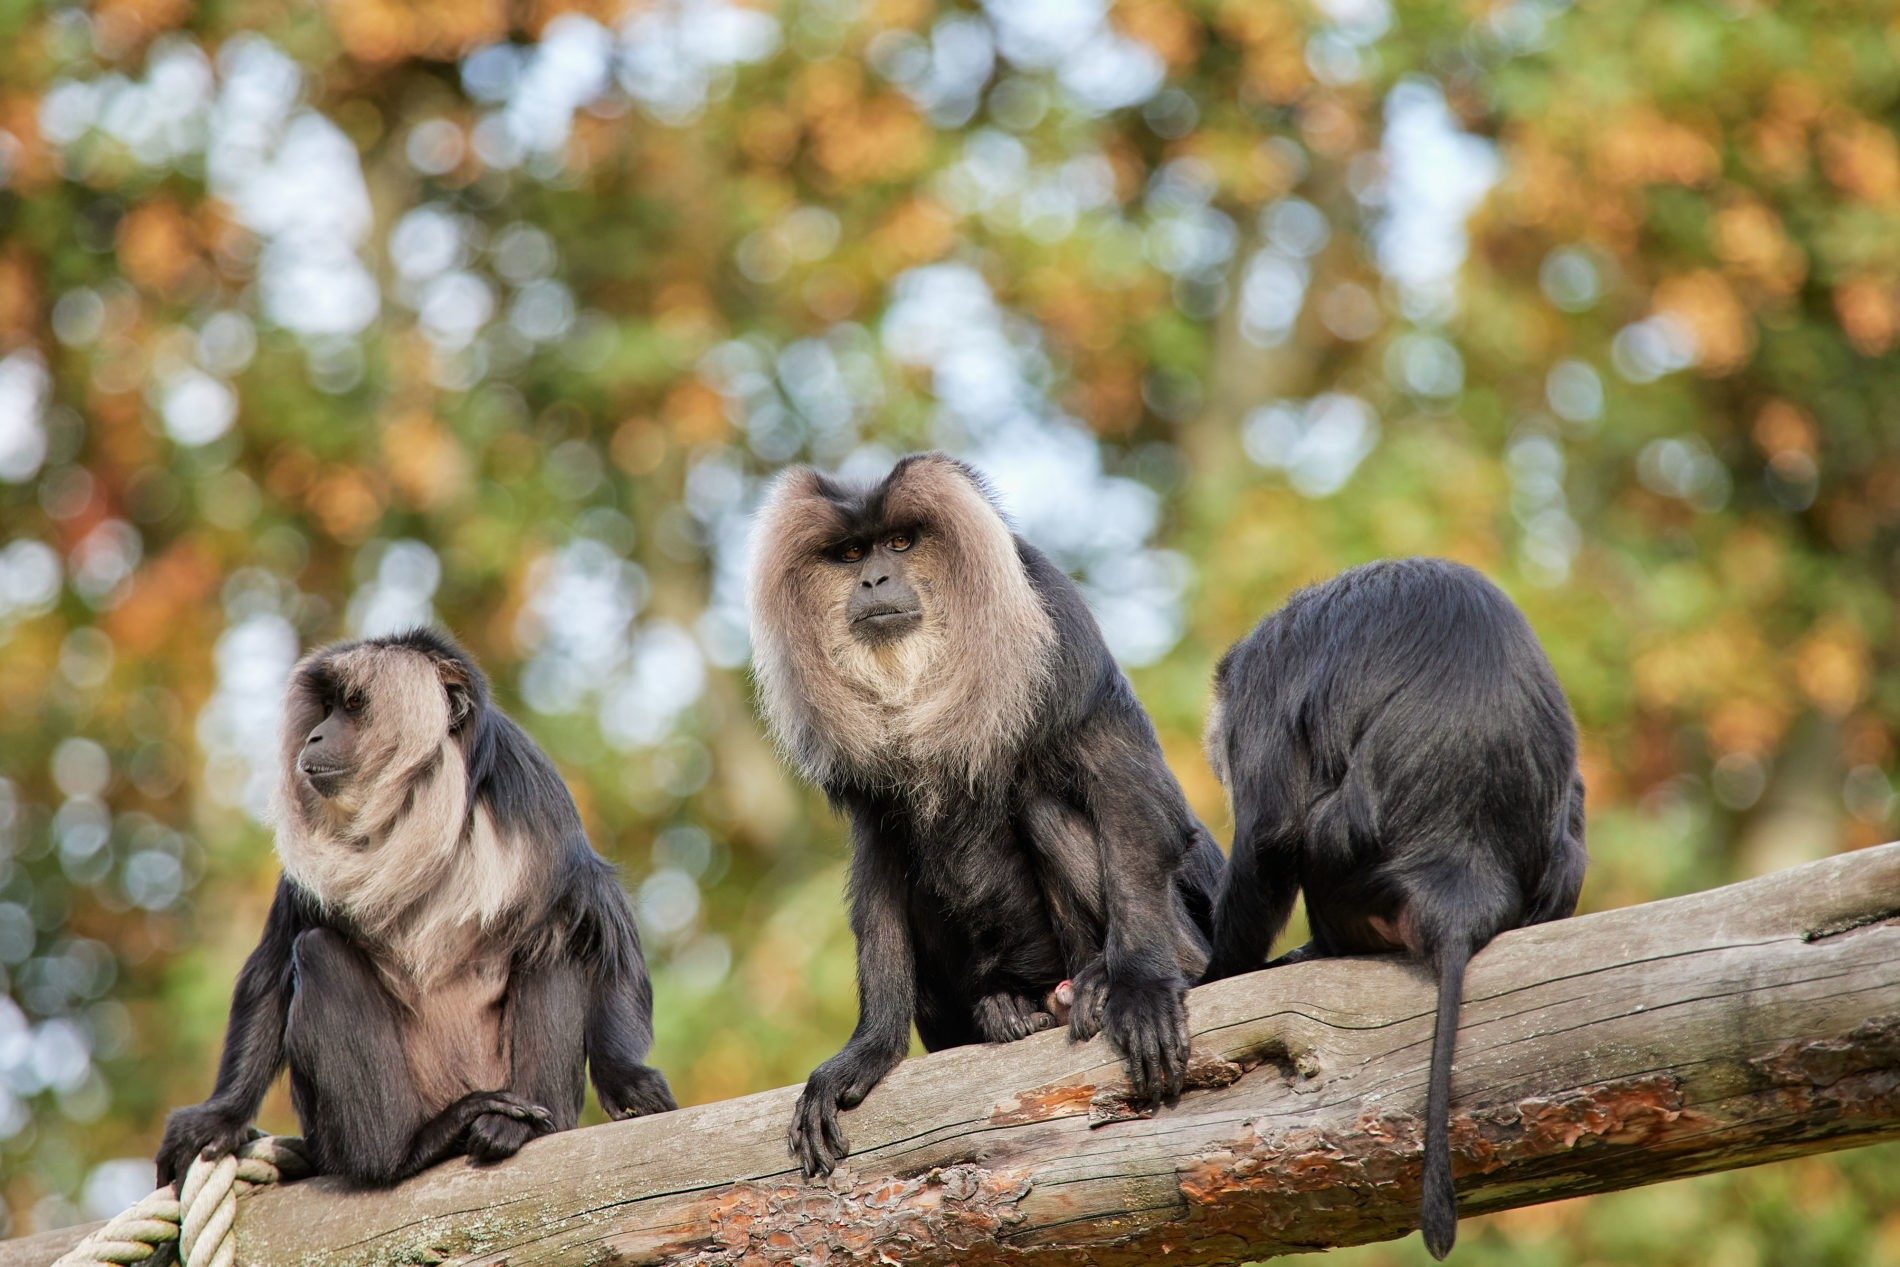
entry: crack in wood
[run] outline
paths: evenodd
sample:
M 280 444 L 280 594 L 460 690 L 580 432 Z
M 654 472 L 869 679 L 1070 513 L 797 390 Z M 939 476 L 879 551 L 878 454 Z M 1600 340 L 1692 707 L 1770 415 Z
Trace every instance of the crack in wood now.
M 1803 935 L 1803 940 L 1810 943 L 1822 941 L 1875 926 L 1900 923 L 1900 907 L 1879 912 L 1852 916 L 1810 928 Z

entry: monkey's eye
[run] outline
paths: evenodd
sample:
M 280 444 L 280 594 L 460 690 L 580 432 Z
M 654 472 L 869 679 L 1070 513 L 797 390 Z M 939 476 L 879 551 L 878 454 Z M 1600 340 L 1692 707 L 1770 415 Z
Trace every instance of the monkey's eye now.
M 908 550 L 914 543 L 914 539 L 911 535 L 904 533 L 892 535 L 886 543 L 892 551 L 901 552 Z
M 362 712 L 367 703 L 365 694 L 360 688 L 348 691 L 342 698 L 342 706 L 346 712 L 353 714 Z
M 865 556 L 866 552 L 863 546 L 855 544 L 844 546 L 838 553 L 838 557 L 842 562 L 853 563 L 862 560 Z

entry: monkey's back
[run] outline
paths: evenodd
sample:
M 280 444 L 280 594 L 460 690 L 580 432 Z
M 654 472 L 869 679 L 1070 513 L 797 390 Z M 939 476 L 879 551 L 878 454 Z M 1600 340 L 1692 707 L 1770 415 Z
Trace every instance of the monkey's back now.
M 1499 927 L 1529 920 L 1540 906 L 1558 903 L 1582 867 L 1576 760 L 1576 729 L 1554 672 L 1522 613 L 1498 588 L 1474 570 L 1440 559 L 1414 558 L 1366 564 L 1296 594 L 1224 657 L 1216 681 L 1237 813 L 1250 796 L 1278 800 L 1303 819 L 1302 881 L 1310 906 L 1326 904 L 1330 894 L 1359 909 L 1395 909 L 1425 895 L 1456 893 L 1459 902 L 1478 900 Z

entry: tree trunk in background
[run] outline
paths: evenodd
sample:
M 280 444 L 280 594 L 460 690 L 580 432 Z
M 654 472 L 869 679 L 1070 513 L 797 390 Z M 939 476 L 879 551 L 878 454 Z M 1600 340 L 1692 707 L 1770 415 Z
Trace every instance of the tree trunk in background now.
M 1423 971 L 1391 957 L 1304 964 L 1202 987 L 1191 999 L 1196 1063 L 1181 1102 L 1145 1117 L 1124 1102 L 1118 1063 L 1101 1040 L 1079 1047 L 1052 1033 L 1004 1048 L 968 1047 L 908 1062 L 845 1121 L 856 1151 L 830 1185 L 804 1186 L 788 1174 L 783 1134 L 796 1092 L 792 1088 L 549 1138 L 496 1169 L 450 1163 L 386 1194 L 348 1194 L 321 1179 L 247 1197 L 238 1223 L 239 1264 L 363 1266 L 450 1262 L 488 1265 L 866 1263 L 1212 1264 L 1397 1237 L 1413 1227 L 1433 991 Z M 1463 1211 L 1469 1215 L 1900 1137 L 1900 845 L 1886 845 L 1716 891 L 1505 934 L 1471 964 L 1457 1058 L 1452 1136 Z M 75 1241 L 82 1228 L 0 1245 L 0 1267 L 41 1267 Z

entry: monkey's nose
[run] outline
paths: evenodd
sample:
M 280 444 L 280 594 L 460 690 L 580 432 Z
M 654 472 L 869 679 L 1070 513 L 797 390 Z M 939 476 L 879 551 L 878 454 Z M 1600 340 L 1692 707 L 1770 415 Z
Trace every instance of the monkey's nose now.
M 861 580 L 861 585 L 866 588 L 872 588 L 884 584 L 889 578 L 888 574 L 881 574 L 875 577 L 866 577 Z

